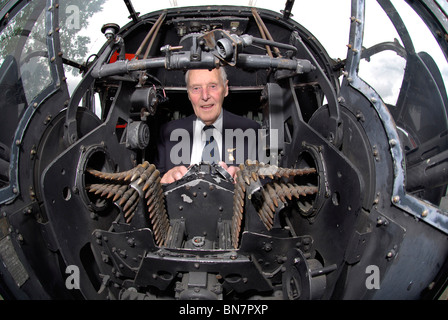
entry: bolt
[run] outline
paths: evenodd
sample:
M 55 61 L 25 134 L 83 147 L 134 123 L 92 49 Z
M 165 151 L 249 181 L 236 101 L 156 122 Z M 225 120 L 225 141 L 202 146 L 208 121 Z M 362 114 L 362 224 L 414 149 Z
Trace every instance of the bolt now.
M 396 254 L 395 250 L 393 249 L 392 249 L 387 253 L 386 257 L 388 260 L 392 259 Z
M 422 213 L 422 217 L 426 217 L 429 213 L 428 209 L 425 209 Z
M 271 243 L 270 245 L 269 243 L 264 245 L 264 250 L 267 252 L 271 251 L 272 249 Z
M 359 110 L 356 114 L 356 117 L 358 121 L 364 122 L 365 120 L 364 116 Z
M 400 197 L 397 195 L 393 197 L 392 200 L 394 203 L 398 203 L 400 201 Z
M 391 139 L 389 142 L 392 147 L 396 146 L 397 143 L 395 139 Z
M 388 221 L 382 217 L 378 217 L 377 220 L 377 225 L 380 226 L 386 226 L 388 223 Z
M 282 264 L 287 261 L 287 257 L 285 256 L 278 256 L 277 259 L 277 263 Z

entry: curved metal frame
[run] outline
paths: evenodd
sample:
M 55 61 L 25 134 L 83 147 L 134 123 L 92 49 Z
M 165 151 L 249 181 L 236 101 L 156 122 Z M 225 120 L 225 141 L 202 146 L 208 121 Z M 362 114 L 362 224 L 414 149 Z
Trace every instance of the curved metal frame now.
M 390 152 L 393 160 L 394 177 L 393 188 L 391 203 L 395 206 L 407 212 L 433 226 L 444 233 L 448 234 L 448 214 L 442 213 L 440 208 L 437 207 L 408 194 L 405 189 L 405 164 L 404 151 L 401 145 L 397 129 L 393 117 L 377 92 L 361 79 L 358 75 L 357 70 L 361 57 L 365 11 L 365 0 L 352 0 L 352 19 L 350 43 L 351 47 L 348 54 L 346 68 L 348 73 L 345 77 L 344 81 L 364 95 L 372 104 L 382 121 L 389 141 Z M 412 43 L 406 31 L 407 36 L 404 40 L 406 48 L 409 44 L 412 51 L 413 49 Z M 401 19 L 396 15 L 397 22 L 402 24 Z M 392 6 L 389 1 L 385 0 L 388 5 Z
M 31 101 L 20 121 L 16 130 L 11 148 L 10 167 L 10 177 L 9 186 L 0 190 L 0 203 L 7 203 L 14 200 L 20 193 L 18 173 L 20 148 L 22 140 L 28 125 L 41 104 L 48 98 L 57 92 L 64 86 L 64 92 L 68 92 L 67 86 L 65 79 L 62 63 L 62 57 L 57 54 L 60 52 L 60 43 L 58 33 L 58 0 L 47 0 L 45 11 L 47 9 L 45 26 L 47 47 L 49 51 L 48 55 L 50 71 L 52 78 L 52 82 L 47 88 Z

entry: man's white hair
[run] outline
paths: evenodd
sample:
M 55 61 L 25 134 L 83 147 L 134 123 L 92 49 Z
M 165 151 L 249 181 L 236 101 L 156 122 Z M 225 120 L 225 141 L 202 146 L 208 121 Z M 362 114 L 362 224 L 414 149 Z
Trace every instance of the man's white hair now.
M 218 67 L 218 71 L 220 71 L 221 78 L 223 82 L 223 85 L 225 85 L 227 81 L 227 74 L 224 67 L 220 67 L 219 69 Z M 190 70 L 187 70 L 186 74 L 185 75 L 185 82 L 188 88 L 188 86 L 189 74 Z

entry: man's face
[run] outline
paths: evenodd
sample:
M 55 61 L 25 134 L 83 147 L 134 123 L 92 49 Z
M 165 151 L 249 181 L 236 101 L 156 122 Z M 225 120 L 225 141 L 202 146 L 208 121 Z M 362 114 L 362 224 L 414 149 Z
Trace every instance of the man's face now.
M 228 95 L 228 89 L 227 80 L 225 84 L 221 77 L 219 69 L 214 69 L 210 71 L 206 69 L 190 70 L 187 85 L 189 99 L 191 102 L 196 116 L 202 120 L 207 125 L 212 125 L 221 113 L 224 98 Z

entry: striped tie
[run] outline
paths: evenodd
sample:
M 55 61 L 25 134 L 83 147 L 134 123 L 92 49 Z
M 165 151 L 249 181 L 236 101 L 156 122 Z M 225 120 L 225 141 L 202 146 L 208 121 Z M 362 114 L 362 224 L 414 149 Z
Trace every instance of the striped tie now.
M 212 125 L 206 125 L 203 129 L 206 135 L 206 142 L 203 150 L 202 157 L 202 161 L 207 162 L 211 164 L 220 162 L 219 161 L 219 151 L 217 143 L 213 136 L 213 132 L 214 126 Z

